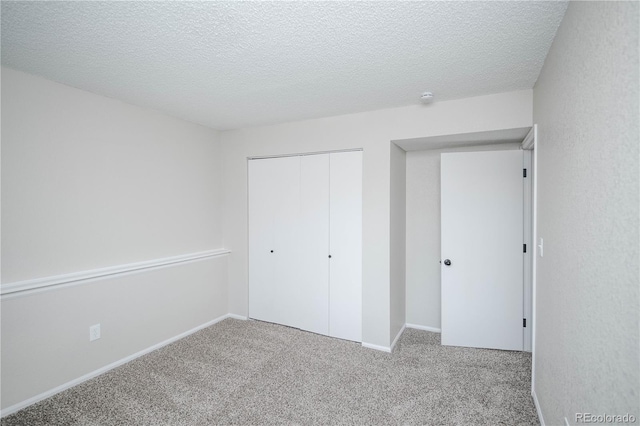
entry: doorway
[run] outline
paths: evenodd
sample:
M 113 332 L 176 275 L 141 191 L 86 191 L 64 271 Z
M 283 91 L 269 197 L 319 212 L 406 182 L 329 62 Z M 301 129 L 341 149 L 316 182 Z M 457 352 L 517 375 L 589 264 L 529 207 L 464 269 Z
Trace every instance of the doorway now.
M 440 204 L 440 154 L 444 152 L 457 152 L 503 150 L 521 150 L 522 142 L 530 131 L 531 127 L 494 131 L 440 136 L 392 141 L 406 151 L 406 327 L 441 333 L 441 291 L 440 287 L 441 261 L 440 223 L 441 219 Z M 523 347 L 526 352 L 531 350 L 530 329 L 532 294 L 525 284 L 523 309 L 527 322 Z M 525 158 L 530 153 L 525 150 Z

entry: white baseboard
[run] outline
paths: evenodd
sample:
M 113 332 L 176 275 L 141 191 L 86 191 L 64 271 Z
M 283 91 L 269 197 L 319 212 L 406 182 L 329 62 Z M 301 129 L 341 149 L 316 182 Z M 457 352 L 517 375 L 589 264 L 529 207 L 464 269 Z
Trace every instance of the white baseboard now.
M 366 348 L 372 349 L 389 353 L 391 353 L 392 349 L 391 347 L 382 346 L 368 343 L 362 342 L 362 346 Z
M 416 329 L 421 330 L 433 332 L 437 333 L 441 333 L 441 329 L 433 327 L 425 326 L 414 324 L 406 323 L 406 328 Z
M 247 318 L 232 314 L 227 314 L 207 322 L 187 331 L 128 356 L 70 381 L 40 394 L 6 408 L 0 412 L 0 417 L 5 417 L 31 405 L 91 379 L 144 355 L 172 343 L 196 332 L 228 318 L 243 319 Z
M 392 352 L 397 342 L 401 336 L 405 329 L 407 325 L 403 325 L 401 329 L 398 333 L 389 347 L 362 342 L 362 346 L 366 348 L 377 350 L 385 352 L 390 353 Z
M 399 332 L 398 332 L 391 345 L 390 350 L 392 352 L 397 342 L 403 333 L 406 327 L 406 324 L 404 324 Z
M 236 314 L 233 314 L 231 313 L 226 315 L 226 318 L 231 318 L 241 320 L 248 320 L 248 318 L 249 317 L 240 315 Z
M 534 403 L 541 426 L 545 426 L 545 422 L 543 416 L 539 403 L 535 390 L 534 391 L 533 388 L 531 393 Z

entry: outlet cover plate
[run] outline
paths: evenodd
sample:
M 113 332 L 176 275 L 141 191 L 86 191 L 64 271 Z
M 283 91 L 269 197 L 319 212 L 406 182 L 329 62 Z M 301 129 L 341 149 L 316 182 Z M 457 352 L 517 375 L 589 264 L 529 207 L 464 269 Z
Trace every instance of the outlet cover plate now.
M 89 340 L 92 341 L 99 339 L 101 337 L 101 333 L 100 324 L 95 324 L 97 325 L 90 326 L 89 333 Z

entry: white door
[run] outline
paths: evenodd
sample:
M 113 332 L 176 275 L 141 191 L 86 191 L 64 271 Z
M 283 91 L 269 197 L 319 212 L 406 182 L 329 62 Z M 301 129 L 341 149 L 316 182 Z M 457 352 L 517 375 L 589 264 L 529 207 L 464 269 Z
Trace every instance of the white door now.
M 515 150 L 441 154 L 441 250 L 442 344 L 446 345 L 516 350 L 523 350 L 523 153 Z
M 300 193 L 299 240 L 299 267 L 302 272 L 293 295 L 297 309 L 296 327 L 309 331 L 325 335 L 329 335 L 329 191 L 329 154 L 300 156 L 301 165 L 300 174 Z
M 330 154 L 330 287 L 329 295 L 330 304 L 330 336 L 356 341 L 362 341 L 362 249 L 362 151 L 335 153 Z
M 266 159 L 250 160 L 248 166 L 249 200 L 249 316 L 252 318 L 291 326 L 295 326 L 299 312 L 296 298 L 291 296 L 297 294 L 296 286 L 300 281 L 300 268 L 298 243 L 299 239 L 300 181 L 300 157 L 284 157 Z
M 253 160 L 249 160 L 249 318 L 282 324 L 318 333 L 361 342 L 362 314 L 362 151 Z

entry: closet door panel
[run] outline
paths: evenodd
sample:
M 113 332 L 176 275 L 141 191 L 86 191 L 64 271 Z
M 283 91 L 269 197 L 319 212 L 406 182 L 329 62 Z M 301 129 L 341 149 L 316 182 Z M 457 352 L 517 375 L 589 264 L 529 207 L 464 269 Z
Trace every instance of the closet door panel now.
M 292 327 L 298 327 L 299 307 L 295 296 L 301 278 L 300 257 L 300 224 L 299 220 L 300 212 L 300 157 L 284 157 L 275 159 L 273 172 L 278 178 L 278 188 L 275 193 L 274 246 L 276 305 L 280 311 L 279 315 L 281 319 L 280 323 Z
M 251 318 L 288 325 L 295 326 L 296 314 L 296 302 L 290 297 L 299 278 L 298 221 L 300 193 L 300 157 L 285 157 L 268 159 L 250 160 L 249 165 L 249 314 Z
M 249 160 L 248 165 L 248 175 L 249 195 L 248 200 L 249 264 L 249 317 L 270 322 L 280 322 L 279 311 L 276 306 L 275 281 L 275 266 L 273 250 L 275 241 L 274 234 L 274 222 L 275 208 L 273 191 L 277 183 L 272 171 L 271 160 Z
M 301 198 L 299 222 L 300 252 L 300 263 L 301 274 L 295 294 L 296 302 L 299 309 L 297 321 L 299 328 L 321 334 L 327 335 L 329 331 L 329 183 L 329 154 L 301 156 Z
M 330 154 L 330 254 L 330 288 L 329 292 L 330 320 L 329 335 L 355 341 L 362 340 L 362 216 L 362 151 L 355 152 L 335 153 Z

